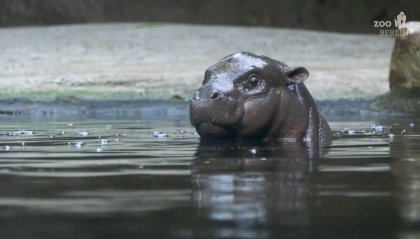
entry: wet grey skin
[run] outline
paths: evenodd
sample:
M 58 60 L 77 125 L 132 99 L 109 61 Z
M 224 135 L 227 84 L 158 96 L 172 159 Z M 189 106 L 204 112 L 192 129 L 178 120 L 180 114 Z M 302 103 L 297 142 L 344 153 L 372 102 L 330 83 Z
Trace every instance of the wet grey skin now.
M 190 102 L 190 121 L 202 138 L 278 138 L 309 143 L 313 145 L 325 146 L 331 142 L 332 136 L 330 128 L 327 122 L 319 113 L 311 95 L 303 83 L 309 76 L 308 70 L 303 67 L 290 67 L 284 63 L 267 57 L 246 52 L 238 52 L 224 58 L 206 70 L 202 87 L 195 92 Z

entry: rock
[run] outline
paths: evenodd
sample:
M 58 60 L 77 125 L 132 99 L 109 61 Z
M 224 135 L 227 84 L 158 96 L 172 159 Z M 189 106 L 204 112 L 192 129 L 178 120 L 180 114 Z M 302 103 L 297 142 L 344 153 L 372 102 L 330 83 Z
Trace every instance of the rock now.
M 415 92 L 420 92 L 420 22 L 408 22 L 403 29 L 407 31 L 409 35 L 398 37 L 396 38 L 394 48 L 392 54 L 390 68 L 390 74 L 389 78 L 391 91 L 396 90 L 408 91 Z
M 391 112 L 396 112 L 400 113 L 405 112 L 416 113 L 420 111 L 420 22 L 407 22 L 401 30 L 407 33 L 397 37 L 396 37 L 391 59 L 390 65 L 389 82 L 391 91 L 377 98 L 371 108 L 379 109 Z
M 390 58 L 394 39 L 372 35 L 332 33 L 273 28 L 210 26 L 174 24 L 163 24 L 129 23 L 127 24 L 96 24 L 44 27 L 0 28 L 0 100 L 21 99 L 39 102 L 70 102 L 78 104 L 84 101 L 102 101 L 107 100 L 120 101 L 189 99 L 197 87 L 201 86 L 204 75 L 204 70 L 226 55 L 240 51 L 250 51 L 283 61 L 292 66 L 304 66 L 310 71 L 310 77 L 305 83 L 313 96 L 318 100 L 357 99 L 372 99 L 389 91 L 388 79 Z

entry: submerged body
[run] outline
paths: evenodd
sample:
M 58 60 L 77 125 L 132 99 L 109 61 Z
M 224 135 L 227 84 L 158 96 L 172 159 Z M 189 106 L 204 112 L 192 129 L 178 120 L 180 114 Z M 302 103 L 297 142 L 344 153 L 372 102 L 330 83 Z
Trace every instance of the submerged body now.
M 303 82 L 309 75 L 308 71 L 302 67 L 292 68 L 281 62 L 266 57 L 244 52 L 240 52 L 224 58 L 206 70 L 203 86 L 198 89 L 193 96 L 190 103 L 190 121 L 202 138 L 280 138 L 298 141 L 312 142 L 317 145 L 328 145 L 332 137 L 330 128 L 327 123 L 318 112 L 313 99 Z

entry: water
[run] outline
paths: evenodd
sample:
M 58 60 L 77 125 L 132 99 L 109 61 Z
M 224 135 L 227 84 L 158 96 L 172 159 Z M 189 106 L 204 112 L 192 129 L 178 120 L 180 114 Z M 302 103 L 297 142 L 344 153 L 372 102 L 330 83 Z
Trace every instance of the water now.
M 420 237 L 420 125 L 420 121 L 413 118 L 399 118 L 373 121 L 331 122 L 337 138 L 330 147 L 322 151 L 320 159 L 310 159 L 307 148 L 292 143 L 236 140 L 217 142 L 201 142 L 185 118 L 152 120 L 116 119 L 102 120 L 91 118 L 67 119 L 31 119 L 11 116 L 0 123 L 0 238 L 210 238 L 396 238 L 407 239 Z

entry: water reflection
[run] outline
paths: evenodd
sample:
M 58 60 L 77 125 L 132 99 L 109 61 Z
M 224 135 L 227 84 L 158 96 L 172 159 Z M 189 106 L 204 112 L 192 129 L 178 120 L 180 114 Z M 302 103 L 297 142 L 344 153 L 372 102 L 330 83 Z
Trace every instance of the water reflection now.
M 239 238 L 271 238 L 273 231 L 263 230 L 273 224 L 280 225 L 278 230 L 285 231 L 299 238 L 308 234 L 308 229 L 310 224 L 309 199 L 314 191 L 314 183 L 311 176 L 315 169 L 315 159 L 309 159 L 307 149 L 303 144 L 291 143 L 236 140 L 217 142 L 200 142 L 192 168 L 193 192 L 193 200 L 199 211 L 200 219 L 233 224 L 231 227 L 215 227 L 208 237 Z
M 420 238 L 420 146 L 420 137 L 418 128 L 416 128 L 412 120 L 403 120 L 396 124 L 395 124 L 392 130 L 393 137 L 390 146 L 390 154 L 393 159 L 391 166 L 393 173 L 398 181 L 398 186 L 396 189 L 396 193 L 398 200 L 398 206 L 400 215 L 403 221 L 404 229 L 399 235 L 399 238 L 405 239 Z
M 391 171 L 388 132 L 374 133 L 360 128 L 348 136 L 342 135 L 328 149 L 324 149 L 318 157 L 313 158 L 313 150 L 299 143 L 238 140 L 218 142 L 200 142 L 192 167 L 193 201 L 197 208 L 200 221 L 208 222 L 205 231 L 198 229 L 196 234 L 204 238 L 382 238 L 395 238 L 400 224 L 394 191 L 395 185 L 395 178 Z M 357 132 L 364 133 L 358 137 Z

